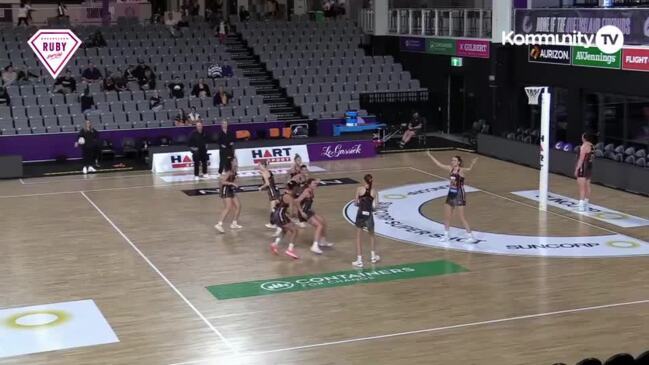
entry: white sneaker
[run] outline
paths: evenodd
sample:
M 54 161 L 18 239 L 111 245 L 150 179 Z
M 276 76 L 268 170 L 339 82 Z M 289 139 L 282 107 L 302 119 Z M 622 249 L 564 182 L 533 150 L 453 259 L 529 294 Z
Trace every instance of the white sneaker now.
M 216 224 L 214 227 L 215 229 L 221 233 L 225 233 L 225 232 L 221 224 Z
M 96 172 L 95 168 L 91 166 L 89 167 L 88 168 L 88 172 Z
M 301 228 L 306 228 L 307 226 L 308 225 L 304 222 L 297 222 L 296 225 Z
M 274 224 L 269 223 L 265 224 L 265 228 L 266 227 L 270 229 L 275 229 L 278 227 Z
M 585 212 L 586 210 L 586 206 L 584 202 L 580 200 L 578 204 L 578 211 L 581 212 Z
M 318 243 L 320 247 L 325 247 L 330 248 L 334 246 L 334 243 L 329 242 L 324 239 L 323 239 Z
M 232 223 L 230 226 L 231 229 L 239 229 L 243 228 L 242 226 L 235 223 Z
M 200 180 L 199 176 L 194 176 L 194 181 L 199 181 Z
M 352 263 L 353 266 L 359 268 L 363 268 L 364 265 L 362 260 L 357 259 L 357 260 Z
M 311 251 L 312 252 L 318 255 L 320 255 L 324 252 L 317 246 L 319 245 L 312 245 L 310 249 Z
M 371 257 L 371 263 L 373 264 L 378 263 L 381 259 L 379 255 L 375 255 Z
M 277 227 L 276 231 L 273 233 L 273 237 L 278 237 L 280 236 L 282 232 L 282 228 L 278 227 Z
M 204 174 L 202 177 L 202 178 L 207 179 L 211 178 L 210 177 L 208 174 Z
M 84 175 L 88 173 L 88 171 L 87 167 L 84 166 L 82 170 L 82 172 Z
M 477 241 L 472 235 L 465 237 L 463 241 L 467 243 L 476 243 Z

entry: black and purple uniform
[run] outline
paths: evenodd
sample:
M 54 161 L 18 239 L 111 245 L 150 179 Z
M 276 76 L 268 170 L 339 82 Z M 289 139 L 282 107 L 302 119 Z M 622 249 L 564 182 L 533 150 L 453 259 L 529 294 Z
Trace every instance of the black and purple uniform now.
M 464 187 L 464 177 L 460 175 L 460 167 L 451 169 L 450 176 L 449 189 L 446 201 L 446 205 L 447 204 L 452 207 L 465 206 L 466 204 L 466 195 Z
M 591 150 L 591 151 L 587 153 L 586 154 L 582 163 L 578 168 L 577 175 L 578 178 L 584 178 L 589 179 L 592 177 L 593 161 L 594 155 L 592 149 Z

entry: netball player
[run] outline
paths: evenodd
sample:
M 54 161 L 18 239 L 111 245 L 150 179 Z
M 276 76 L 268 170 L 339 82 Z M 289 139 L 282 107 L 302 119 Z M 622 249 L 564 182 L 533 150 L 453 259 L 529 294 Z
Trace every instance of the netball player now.
M 578 211 L 583 212 L 589 210 L 589 203 L 591 192 L 591 188 L 592 166 L 594 154 L 593 153 L 593 146 L 595 139 L 593 135 L 585 133 L 582 136 L 582 144 L 579 150 L 579 157 L 575 169 L 575 178 L 576 176 L 579 190 L 579 198 Z
M 259 191 L 262 191 L 263 189 L 267 189 L 269 201 L 270 201 L 270 220 L 266 227 L 273 229 L 279 228 L 272 222 L 273 213 L 276 205 L 280 197 L 279 190 L 276 185 L 274 176 L 272 172 L 269 168 L 267 160 L 262 160 L 258 165 L 261 175 L 264 184 L 259 187 Z
M 314 253 L 319 254 L 323 253 L 320 248 L 320 246 L 325 247 L 331 247 L 333 244 L 326 242 L 326 232 L 327 224 L 325 218 L 315 213 L 312 208 L 315 197 L 315 190 L 319 183 L 316 179 L 310 178 L 306 182 L 306 187 L 299 197 L 295 202 L 300 210 L 299 212 L 305 221 L 315 228 L 314 236 L 314 240 L 310 250 Z
M 296 227 L 291 220 L 291 216 L 298 214 L 293 195 L 293 190 L 296 186 L 296 182 L 290 181 L 287 184 L 284 192 L 279 199 L 272 216 L 272 223 L 276 225 L 280 230 L 281 232 L 271 244 L 270 248 L 273 254 L 278 255 L 279 244 L 283 236 L 288 236 L 289 240 L 289 245 L 285 253 L 288 256 L 294 259 L 299 259 L 299 257 L 296 253 L 294 247 L 294 243 L 298 232 Z
M 237 221 L 241 211 L 241 204 L 236 194 L 238 186 L 235 182 L 237 175 L 237 162 L 235 157 L 226 163 L 220 179 L 220 188 L 221 198 L 223 199 L 225 207 L 221 214 L 220 218 L 217 224 L 214 226 L 217 231 L 224 233 L 223 222 L 230 212 L 233 212 L 233 219 L 230 228 L 233 229 L 239 229 L 244 227 L 238 225 Z
M 367 229 L 370 238 L 371 256 L 371 263 L 376 263 L 380 261 L 380 257 L 375 253 L 375 244 L 374 225 L 373 212 L 378 202 L 378 198 L 376 192 L 373 188 L 373 179 L 372 175 L 368 174 L 364 176 L 364 184 L 356 190 L 355 202 L 358 208 L 355 224 L 357 228 L 356 242 L 357 252 L 357 260 L 352 263 L 353 266 L 361 268 L 363 267 L 362 252 L 361 235 L 364 228 Z
M 289 177 L 289 179 L 291 179 L 300 173 L 302 165 L 303 165 L 301 156 L 297 153 L 294 157 L 294 161 L 292 166 L 291 167 L 288 171 Z
M 309 176 L 308 169 L 306 165 L 300 165 L 298 173 L 291 177 L 291 181 L 295 181 L 297 185 L 294 189 L 294 197 L 297 199 L 307 187 L 307 183 Z M 296 219 L 296 225 L 300 228 L 306 228 L 306 219 L 303 218 L 302 215 L 298 215 Z
M 477 161 L 477 158 L 473 159 L 470 167 L 464 169 L 462 158 L 459 156 L 452 157 L 450 165 L 445 165 L 439 162 L 429 150 L 428 155 L 439 168 L 449 171 L 450 175 L 449 190 L 445 204 L 444 215 L 444 219 L 445 233 L 443 241 L 447 241 L 451 238 L 449 233 L 451 221 L 455 211 L 458 211 L 461 221 L 466 231 L 467 235 L 465 242 L 472 243 L 476 241 L 471 231 L 469 224 L 464 215 L 464 209 L 466 205 L 466 194 L 464 189 L 465 177 L 465 173 L 471 171 Z

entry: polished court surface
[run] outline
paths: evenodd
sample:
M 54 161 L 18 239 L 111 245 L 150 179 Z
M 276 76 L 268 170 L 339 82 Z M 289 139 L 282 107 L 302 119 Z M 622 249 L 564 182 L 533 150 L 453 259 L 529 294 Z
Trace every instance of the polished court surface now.
M 300 261 L 270 254 L 268 247 L 272 232 L 265 227 L 268 205 L 265 191 L 239 194 L 244 209 L 239 223 L 246 229 L 219 234 L 212 228 L 223 205 L 217 195 L 187 197 L 181 190 L 216 187 L 216 181 L 170 183 L 145 172 L 0 181 L 0 289 L 0 310 L 54 303 L 92 300 L 120 341 L 0 358 L 0 364 L 516 364 L 574 363 L 588 356 L 606 358 L 617 352 L 639 353 L 649 349 L 649 284 L 648 257 L 632 253 L 649 239 L 649 226 L 622 227 L 551 206 L 548 213 L 540 214 L 534 201 L 510 193 L 539 188 L 536 170 L 481 156 L 475 169 L 467 175 L 467 184 L 480 190 L 468 193 L 467 217 L 476 231 L 511 235 L 575 237 L 589 243 L 588 237 L 621 234 L 637 240 L 610 257 L 578 258 L 487 254 L 451 243 L 443 247 L 428 247 L 382 236 L 377 239 L 382 260 L 378 267 L 444 260 L 463 267 L 465 271 L 432 276 L 296 292 L 220 300 L 207 291 L 207 286 L 353 270 L 355 229 L 342 214 L 357 185 L 319 187 L 314 209 L 329 220 L 329 240 L 337 244 L 320 257 L 308 252 L 313 229 L 302 230 L 297 243 Z M 379 190 L 415 184 L 442 182 L 448 173 L 435 167 L 424 153 L 384 155 L 375 159 L 315 164 L 325 170 L 314 175 L 322 179 L 349 178 L 361 181 L 364 174 L 371 173 Z M 592 203 L 645 219 L 649 218 L 649 198 L 594 185 Z M 34 330 L 39 341 L 47 341 L 54 328 L 8 328 L 6 319 L 0 326 L 0 354 L 13 346 L 8 336 Z M 550 191 L 573 198 L 577 189 L 573 179 L 551 175 Z M 434 221 L 441 221 L 443 197 L 421 205 L 420 214 Z M 447 162 L 455 152 L 437 152 L 436 157 Z M 246 178 L 240 184 L 257 184 L 260 178 Z M 474 155 L 460 152 L 467 162 Z

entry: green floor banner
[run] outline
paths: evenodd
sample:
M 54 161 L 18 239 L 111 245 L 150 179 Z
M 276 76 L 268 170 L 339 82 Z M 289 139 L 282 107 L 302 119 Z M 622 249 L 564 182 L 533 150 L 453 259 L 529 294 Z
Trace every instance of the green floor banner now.
M 389 266 L 309 275 L 280 278 L 210 286 L 206 288 L 213 296 L 220 300 L 249 297 L 328 288 L 370 283 L 403 280 L 465 272 L 469 271 L 458 264 L 444 260 L 411 263 Z

